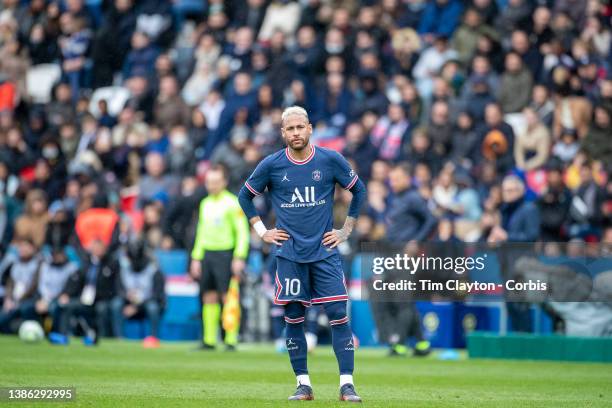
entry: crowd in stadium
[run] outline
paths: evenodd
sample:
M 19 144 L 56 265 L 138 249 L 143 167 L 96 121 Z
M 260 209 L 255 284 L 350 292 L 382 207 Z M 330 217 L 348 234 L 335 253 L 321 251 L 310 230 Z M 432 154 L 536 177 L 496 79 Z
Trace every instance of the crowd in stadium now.
M 381 1 L 285 0 L 192 1 L 188 0 L 29 1 L 3 0 L 0 5 L 0 253 L 4 254 L 2 288 L 10 283 L 12 299 L 6 295 L 1 313 L 5 315 L 25 301 L 44 298 L 60 284 L 35 282 L 26 265 L 23 282 L 10 282 L 7 265 L 27 264 L 44 252 L 53 255 L 44 262 L 56 266 L 65 263 L 64 247 L 74 248 L 84 260 L 116 253 L 136 234 L 152 249 L 191 249 L 206 169 L 217 162 L 229 168 L 229 190 L 236 194 L 262 157 L 283 147 L 279 122 L 283 108 L 299 104 L 309 112 L 315 144 L 342 152 L 367 186 L 368 200 L 346 253 L 358 251 L 360 242 L 384 240 L 399 242 L 432 239 L 476 242 L 547 241 L 612 242 L 612 8 L 605 0 L 386 0 Z M 340 224 L 345 217 L 351 194 L 338 190 L 335 215 Z M 47 96 L 40 90 L 47 77 L 35 76 L 36 72 L 58 73 Z M 255 202 L 261 214 L 269 213 L 269 204 L 262 196 Z M 251 248 L 262 251 L 261 241 L 253 234 Z M 79 275 L 87 287 L 87 268 Z M 274 225 L 269 214 L 265 225 Z

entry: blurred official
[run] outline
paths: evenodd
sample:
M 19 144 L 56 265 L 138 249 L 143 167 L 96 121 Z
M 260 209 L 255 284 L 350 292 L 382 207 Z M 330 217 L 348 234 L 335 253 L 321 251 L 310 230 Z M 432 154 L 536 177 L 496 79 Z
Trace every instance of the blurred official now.
M 232 276 L 239 278 L 244 269 L 249 247 L 249 226 L 248 221 L 241 208 L 235 195 L 227 191 L 227 171 L 223 166 L 215 165 L 208 170 L 206 177 L 206 188 L 209 195 L 201 201 L 195 242 L 191 254 L 190 274 L 195 279 L 199 279 L 203 306 L 202 310 L 203 326 L 204 327 L 202 349 L 212 349 L 216 345 L 221 314 L 221 307 L 220 300 L 224 305 Z M 234 349 L 238 341 L 239 326 L 235 325 L 232 330 L 226 330 L 224 341 L 228 349 Z

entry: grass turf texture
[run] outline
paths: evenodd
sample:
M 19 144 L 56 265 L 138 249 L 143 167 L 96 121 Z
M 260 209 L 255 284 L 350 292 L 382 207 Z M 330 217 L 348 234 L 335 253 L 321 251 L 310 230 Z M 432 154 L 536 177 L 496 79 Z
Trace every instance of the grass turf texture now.
M 160 349 L 146 350 L 137 342 L 106 340 L 96 347 L 85 347 L 74 338 L 70 346 L 52 346 L 45 342 L 31 345 L 22 343 L 15 337 L 0 336 L 0 386 L 47 387 L 51 386 L 76 387 L 76 402 L 47 405 L 74 407 L 167 407 L 281 407 L 302 404 L 311 407 L 347 406 L 338 401 L 338 381 L 336 361 L 331 348 L 318 348 L 308 361 L 316 400 L 311 402 L 287 402 L 286 398 L 294 389 L 295 381 L 286 355 L 274 352 L 271 346 L 242 345 L 237 353 L 193 351 L 194 343 L 164 343 Z M 612 365 L 525 361 L 479 360 L 440 361 L 433 357 L 423 359 L 386 357 L 384 349 L 358 349 L 355 378 L 357 389 L 364 400 L 363 407 L 453 407 L 457 406 L 526 407 L 591 407 L 612 405 Z M 20 402 L 12 405 L 21 407 L 42 405 Z

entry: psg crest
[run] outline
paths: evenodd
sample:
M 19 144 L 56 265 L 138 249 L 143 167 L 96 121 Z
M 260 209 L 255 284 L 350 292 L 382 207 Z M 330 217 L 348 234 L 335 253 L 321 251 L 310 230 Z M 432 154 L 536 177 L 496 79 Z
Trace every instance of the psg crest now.
M 312 177 L 314 181 L 320 181 L 321 179 L 321 171 L 320 171 L 317 169 L 312 172 Z

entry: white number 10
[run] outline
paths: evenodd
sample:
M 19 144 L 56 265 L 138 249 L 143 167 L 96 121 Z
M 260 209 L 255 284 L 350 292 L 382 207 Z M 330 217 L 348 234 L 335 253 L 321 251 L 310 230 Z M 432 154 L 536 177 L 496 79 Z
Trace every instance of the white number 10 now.
M 300 283 L 299 279 L 290 279 L 286 278 L 285 281 L 285 294 L 288 295 L 298 295 L 300 291 Z

